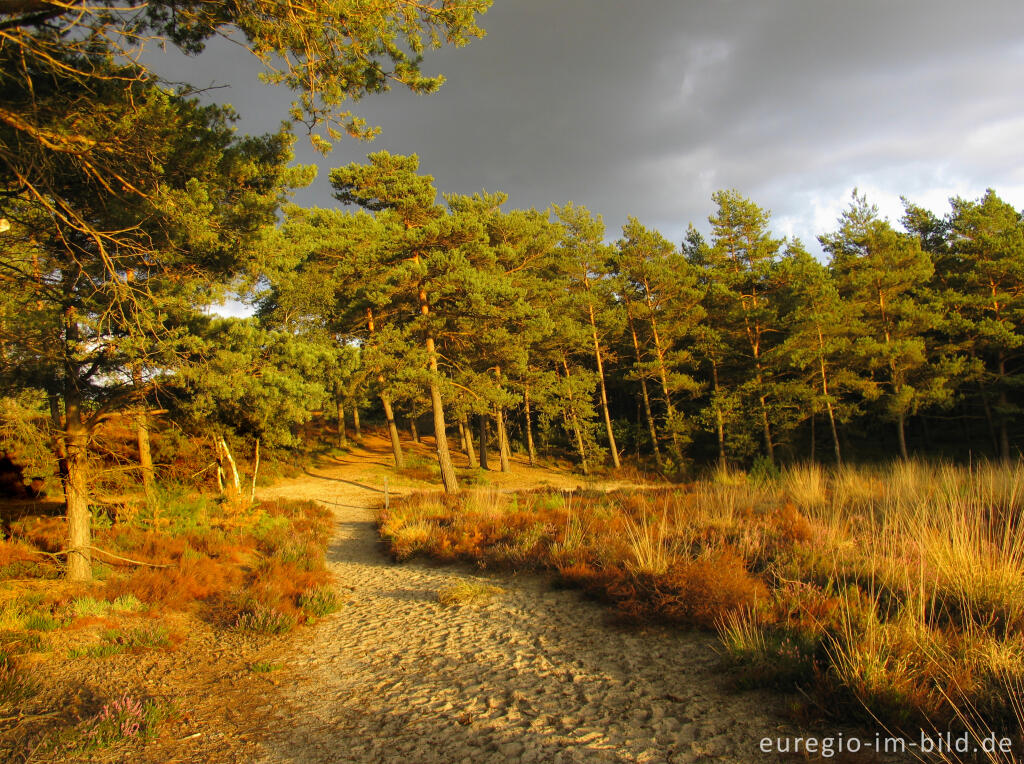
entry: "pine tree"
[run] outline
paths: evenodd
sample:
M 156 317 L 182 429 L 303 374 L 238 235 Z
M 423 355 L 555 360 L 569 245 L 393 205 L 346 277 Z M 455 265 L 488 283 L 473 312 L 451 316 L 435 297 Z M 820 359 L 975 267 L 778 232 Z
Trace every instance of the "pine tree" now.
M 849 208 L 840 218 L 837 232 L 819 237 L 822 245 L 832 258 L 830 266 L 841 295 L 859 310 L 866 333 L 856 341 L 854 349 L 864 369 L 875 378 L 884 404 L 886 417 L 895 422 L 900 456 L 909 459 L 906 437 L 906 419 L 924 405 L 948 402 L 952 395 L 950 369 L 938 359 L 930 363 L 927 335 L 940 325 L 941 316 L 927 290 L 933 271 L 932 262 L 916 236 L 895 231 L 887 221 L 879 219 L 877 209 L 855 191 Z
M 712 242 L 708 252 L 711 280 L 720 297 L 719 304 L 724 310 L 722 317 L 731 344 L 745 357 L 748 364 L 743 387 L 756 404 L 754 408 L 761 426 L 765 456 L 772 463 L 775 459 L 772 425 L 773 370 L 766 362 L 766 354 L 772 344 L 782 340 L 778 312 L 779 284 L 777 265 L 783 240 L 772 237 L 768 227 L 770 214 L 734 190 L 717 191 L 712 197 L 719 209 L 708 219 L 712 226 Z

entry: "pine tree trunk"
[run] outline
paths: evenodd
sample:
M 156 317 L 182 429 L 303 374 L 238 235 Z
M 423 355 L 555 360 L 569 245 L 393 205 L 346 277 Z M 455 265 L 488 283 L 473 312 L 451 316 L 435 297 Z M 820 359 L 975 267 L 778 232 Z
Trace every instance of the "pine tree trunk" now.
M 905 435 L 905 413 L 901 411 L 898 416 L 897 423 L 899 449 L 901 458 L 906 462 L 909 458 Z
M 456 421 L 459 433 L 460 447 L 465 454 L 466 450 L 466 438 L 465 429 L 461 418 L 457 418 Z
M 815 463 L 816 442 L 815 421 L 816 417 L 812 407 L 812 412 L 810 416 L 810 463 Z
M 498 406 L 495 411 L 495 417 L 497 429 L 500 465 L 502 472 L 506 473 L 511 471 L 510 462 L 510 451 L 505 423 L 504 411 L 502 407 Z M 495 366 L 495 375 L 499 387 L 501 383 L 501 366 Z
M 152 505 L 156 497 L 155 480 L 155 472 L 152 459 L 150 435 L 150 423 L 148 411 L 144 399 L 142 405 L 136 414 L 136 437 L 139 453 L 140 469 L 144 490 L 147 500 Z M 137 367 L 133 367 L 131 374 L 133 383 L 137 391 L 141 391 L 143 382 L 141 370 Z
M 526 432 L 529 460 L 530 467 L 536 466 L 536 454 L 533 436 L 530 404 L 529 391 L 529 386 L 527 385 L 524 390 L 524 399 L 526 426 Z
M 152 504 L 156 498 L 155 470 L 152 458 L 150 435 L 150 421 L 148 411 L 144 408 L 136 414 L 136 432 L 140 463 L 140 467 L 144 490 L 148 501 Z
M 72 386 L 69 382 L 66 386 L 65 400 L 66 422 L 65 440 L 67 449 L 67 483 L 65 493 L 69 541 L 66 576 L 69 581 L 82 582 L 92 580 L 91 561 L 91 518 L 89 506 L 87 464 L 88 432 L 83 422 L 77 392 L 71 392 Z
M 842 464 L 840 444 L 833 406 L 829 400 L 826 404 L 830 425 L 832 435 L 837 466 L 841 466 Z
M 497 407 L 495 414 L 496 424 L 497 428 L 500 464 L 501 472 L 507 473 L 511 471 L 510 462 L 510 452 L 504 418 L 503 409 Z
M 336 404 L 338 444 L 339 448 L 347 448 L 348 442 L 345 424 L 345 416 L 343 398 L 339 395 L 336 399 Z
M 418 432 L 416 425 L 416 420 L 415 416 L 409 416 L 409 423 L 410 433 L 414 442 L 418 444 L 420 442 Z
M 353 421 L 354 435 L 357 441 L 361 439 L 361 429 L 358 405 L 353 405 L 353 412 L 352 410 Z
M 719 392 L 718 365 L 716 360 L 712 359 L 711 362 L 712 367 L 713 389 L 715 397 L 715 404 L 714 404 L 716 423 L 716 432 L 719 456 L 719 461 L 720 467 L 724 470 L 727 466 L 727 462 L 725 446 L 724 425 L 724 418 L 720 407 L 718 403 L 717 398 Z
M 606 432 L 612 457 L 614 469 L 618 469 L 621 465 L 611 422 L 606 387 L 602 356 L 596 328 L 593 307 L 588 298 L 589 317 L 592 330 L 592 334 L 596 363 L 599 379 L 603 415 L 606 427 Z
M 589 470 L 582 433 L 579 426 L 574 404 L 574 398 L 572 392 L 571 380 L 569 368 L 565 358 L 563 355 L 563 365 L 566 377 L 567 389 L 570 405 L 569 413 L 565 416 L 570 423 L 572 432 L 574 433 L 581 462 L 581 468 L 584 475 L 589 475 Z
M 470 469 L 475 469 L 479 467 L 473 443 L 473 435 L 468 414 L 464 419 L 460 421 L 460 428 L 464 435 L 464 452 L 466 453 Z
M 657 437 L 656 427 L 651 409 L 649 395 L 645 376 L 641 370 L 640 377 L 642 392 L 643 407 L 652 443 L 653 452 L 658 470 L 662 469 L 662 460 Z M 641 365 L 642 361 L 637 334 L 630 308 L 627 302 L 627 316 L 634 346 L 638 369 Z
M 380 397 L 383 407 L 386 419 L 390 437 L 396 469 L 401 470 L 405 469 L 405 462 L 393 409 L 390 399 L 386 394 L 382 393 Z M 379 380 L 383 383 L 383 375 Z
M 439 465 L 444 492 L 451 494 L 458 493 L 459 489 L 457 479 L 448 444 L 442 400 L 439 387 L 436 381 L 437 369 L 436 354 L 432 337 L 427 339 L 427 348 L 432 376 L 429 387 L 432 407 L 437 460 Z
M 841 457 L 840 442 L 835 418 L 834 409 L 829 396 L 828 379 L 825 361 L 823 356 L 819 354 L 819 363 L 822 385 L 822 392 L 826 402 L 826 406 L 832 435 L 837 467 L 842 465 Z M 819 350 L 824 350 L 824 343 L 820 327 L 818 331 L 819 343 Z
M 656 355 L 658 362 L 659 375 L 666 407 L 666 417 L 669 422 L 670 434 L 672 441 L 672 456 L 678 464 L 682 459 L 682 446 L 675 422 L 675 409 L 672 403 L 669 388 L 667 367 L 664 359 L 665 351 L 661 344 L 656 322 L 652 311 L 650 320 Z M 651 308 L 649 297 L 647 305 Z
M 479 450 L 480 466 L 484 471 L 488 470 L 487 442 L 488 438 L 487 417 L 483 414 L 478 414 Z
M 766 454 L 771 464 L 775 464 L 774 446 L 772 440 L 765 395 L 761 394 L 757 397 L 760 404 L 764 442 L 766 450 Z M 756 377 L 759 389 L 762 391 L 764 386 L 760 363 L 758 360 Z

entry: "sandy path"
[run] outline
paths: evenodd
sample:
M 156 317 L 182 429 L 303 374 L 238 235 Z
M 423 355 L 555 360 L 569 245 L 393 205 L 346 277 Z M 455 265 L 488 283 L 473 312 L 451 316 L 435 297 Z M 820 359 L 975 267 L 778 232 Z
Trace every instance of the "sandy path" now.
M 724 692 L 711 637 L 664 629 L 624 630 L 607 625 L 607 611 L 573 591 L 554 591 L 536 576 L 485 577 L 467 568 L 391 563 L 380 550 L 372 514 L 388 471 L 381 443 L 346 463 L 277 485 L 263 494 L 318 499 L 334 509 L 338 532 L 329 552 L 330 567 L 351 598 L 344 608 L 307 631 L 280 679 L 285 704 L 267 709 L 269 738 L 261 761 L 343 762 L 348 761 L 478 762 L 485 761 L 766 761 L 756 747 L 761 737 L 788 733 L 771 709 L 780 702 L 765 694 Z M 436 601 L 437 590 L 461 580 L 487 580 L 504 590 L 484 606 L 443 607 Z M 559 482 L 558 477 L 523 470 L 518 483 Z

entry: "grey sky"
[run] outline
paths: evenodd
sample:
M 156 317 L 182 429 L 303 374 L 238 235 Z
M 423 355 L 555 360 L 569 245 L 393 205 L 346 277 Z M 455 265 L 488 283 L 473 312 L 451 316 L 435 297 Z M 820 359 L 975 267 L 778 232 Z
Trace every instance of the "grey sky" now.
M 372 144 L 345 139 L 329 157 L 321 158 L 300 138 L 299 161 L 319 163 L 320 179 L 295 199 L 305 205 L 333 206 L 327 171 L 380 149 L 416 155 L 442 191 L 504 190 L 510 197 L 509 207 L 544 207 L 573 200 L 604 216 L 611 239 L 629 214 L 679 242 L 689 221 L 706 231 L 713 190 L 732 186 L 772 212 L 776 231 L 801 237 L 816 252 L 815 235 L 830 229 L 856 185 L 893 220 L 899 217 L 901 193 L 943 215 L 949 195 L 976 197 L 991 186 L 1017 207 L 1024 207 L 1024 34 L 1024 3 L 948 0 L 689 0 L 497 0 L 482 22 L 488 36 L 464 48 L 429 53 L 424 68 L 444 73 L 448 81 L 437 95 L 420 97 L 397 91 L 356 104 L 357 111 L 384 131 Z M 273 130 L 284 116 L 291 94 L 257 82 L 258 63 L 246 52 L 220 43 L 194 61 L 171 56 L 157 68 L 196 84 L 227 83 L 212 95 L 235 106 L 242 114 L 241 131 Z

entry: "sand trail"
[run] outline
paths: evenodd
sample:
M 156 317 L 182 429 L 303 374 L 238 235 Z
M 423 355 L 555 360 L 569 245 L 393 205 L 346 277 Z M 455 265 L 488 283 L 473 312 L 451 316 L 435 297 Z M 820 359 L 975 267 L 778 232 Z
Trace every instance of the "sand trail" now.
M 710 636 L 660 628 L 624 629 L 608 625 L 607 611 L 574 591 L 554 591 L 541 576 L 487 576 L 469 568 L 416 563 L 394 564 L 382 552 L 373 522 L 373 508 L 381 501 L 384 477 L 389 477 L 389 492 L 410 490 L 415 482 L 398 480 L 387 466 L 386 442 L 375 438 L 342 462 L 278 484 L 262 494 L 321 500 L 334 511 L 337 527 L 328 562 L 349 602 L 339 611 L 307 630 L 285 661 L 280 687 L 284 701 L 269 712 L 262 762 L 342 762 L 351 761 L 454 762 L 767 761 L 757 746 L 762 737 L 795 734 L 774 712 L 780 699 L 763 693 L 726 692 Z M 487 605 L 442 607 L 437 600 L 437 591 L 462 580 L 485 581 L 503 589 Z M 517 466 L 516 485 L 576 485 L 569 476 Z

